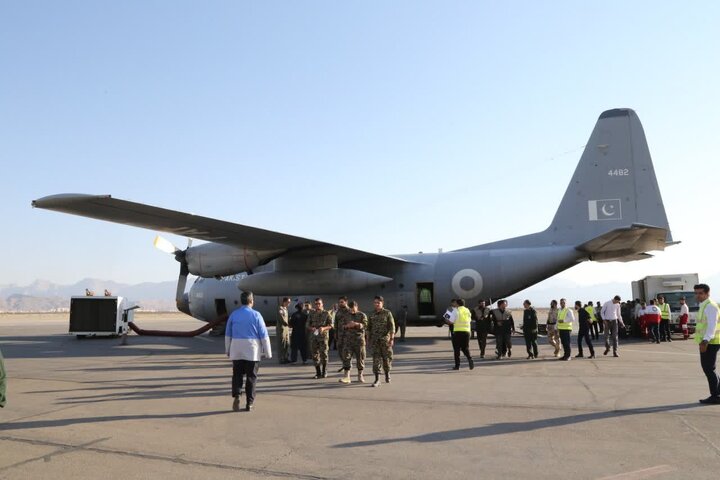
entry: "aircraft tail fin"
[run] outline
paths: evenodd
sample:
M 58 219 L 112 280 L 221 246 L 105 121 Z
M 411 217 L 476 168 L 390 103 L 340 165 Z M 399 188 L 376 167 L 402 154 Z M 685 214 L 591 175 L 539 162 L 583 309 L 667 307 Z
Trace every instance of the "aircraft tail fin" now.
M 604 111 L 597 121 L 551 225 L 545 231 L 467 248 L 461 250 L 480 250 L 561 246 L 573 248 L 587 259 L 599 261 L 631 261 L 649 258 L 648 251 L 662 250 L 666 247 L 674 244 L 668 222 L 644 132 L 637 114 L 631 109 L 623 108 Z
M 591 135 L 558 210 L 550 226 L 544 233 L 552 239 L 553 244 L 578 245 L 578 250 L 592 252 L 587 247 L 595 239 L 612 236 L 617 247 L 624 240 L 636 243 L 631 249 L 639 254 L 638 248 L 652 244 L 659 250 L 672 243 L 671 233 L 644 132 L 638 116 L 633 110 L 624 108 L 605 111 L 600 116 Z M 655 241 L 659 234 L 664 237 L 664 242 L 635 242 L 635 237 L 642 234 L 646 240 L 650 231 Z M 618 255 L 622 249 L 627 255 L 619 255 L 615 258 L 619 259 L 630 254 L 627 249 L 617 248 Z M 614 259 L 611 254 L 606 260 Z

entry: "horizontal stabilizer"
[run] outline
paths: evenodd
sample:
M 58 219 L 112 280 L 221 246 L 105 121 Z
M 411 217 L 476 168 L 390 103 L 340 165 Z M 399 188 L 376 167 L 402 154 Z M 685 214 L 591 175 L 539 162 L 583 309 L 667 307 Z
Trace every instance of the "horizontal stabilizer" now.
M 667 242 L 668 234 L 668 229 L 634 223 L 633 226 L 615 229 L 594 238 L 576 247 L 577 250 L 587 254 L 591 260 L 603 262 L 610 261 L 621 261 L 625 262 L 650 258 L 648 251 L 660 251 L 670 244 Z

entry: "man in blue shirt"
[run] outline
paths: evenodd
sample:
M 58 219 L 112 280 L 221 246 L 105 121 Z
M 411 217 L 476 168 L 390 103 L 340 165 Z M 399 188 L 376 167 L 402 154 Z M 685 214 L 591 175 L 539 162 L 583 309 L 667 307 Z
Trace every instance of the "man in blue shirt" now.
M 246 400 L 246 411 L 252 411 L 255 395 L 255 386 L 261 357 L 272 358 L 271 346 L 268 333 L 262 315 L 253 309 L 254 299 L 252 292 L 242 292 L 241 297 L 242 307 L 232 312 L 227 322 L 225 337 L 226 354 L 233 362 L 232 392 L 233 400 L 232 411 L 239 411 L 239 398 L 243 383 L 243 376 L 247 377 L 245 386 Z

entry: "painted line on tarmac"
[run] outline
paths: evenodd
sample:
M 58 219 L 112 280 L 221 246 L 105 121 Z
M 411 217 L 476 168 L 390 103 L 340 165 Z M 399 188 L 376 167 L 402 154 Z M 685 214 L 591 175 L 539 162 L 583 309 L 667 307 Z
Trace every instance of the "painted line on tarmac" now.
M 623 348 L 619 351 L 626 352 L 649 353 L 667 355 L 667 354 L 672 355 L 676 355 L 691 356 L 695 357 L 699 354 L 682 353 L 678 352 L 656 351 L 639 350 L 627 349 Z
M 668 465 L 661 465 L 657 466 L 610 476 L 603 477 L 597 480 L 639 480 L 653 477 L 654 476 L 672 472 L 676 470 L 675 468 Z
M 702 432 L 698 428 L 691 424 L 686 420 L 682 417 L 680 417 L 680 421 L 690 429 L 693 431 L 704 441 L 713 449 L 718 456 L 720 456 L 720 448 L 716 445 Z
M 84 444 L 76 445 L 55 441 L 19 437 L 7 435 L 0 435 L 0 441 L 6 441 L 34 445 L 47 446 L 59 448 L 61 450 L 19 463 L 24 464 L 38 460 L 48 456 L 71 452 L 80 451 L 125 457 L 138 460 L 149 460 L 202 467 L 253 474 L 259 477 L 273 477 L 312 480 L 327 480 L 334 477 L 328 477 L 251 467 L 246 467 L 227 464 L 195 460 L 159 454 L 136 452 L 105 447 L 93 447 L 92 445 L 106 440 L 111 437 L 95 440 Z M 0 469 L 1 471 L 20 466 L 16 464 Z

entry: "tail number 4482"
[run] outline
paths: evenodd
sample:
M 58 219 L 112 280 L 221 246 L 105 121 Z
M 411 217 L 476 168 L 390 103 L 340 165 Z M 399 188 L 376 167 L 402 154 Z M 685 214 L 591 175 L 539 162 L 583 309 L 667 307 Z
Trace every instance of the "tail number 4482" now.
M 630 170 L 626 168 L 624 169 L 612 169 L 608 171 L 608 175 L 611 176 L 629 176 L 630 174 Z

